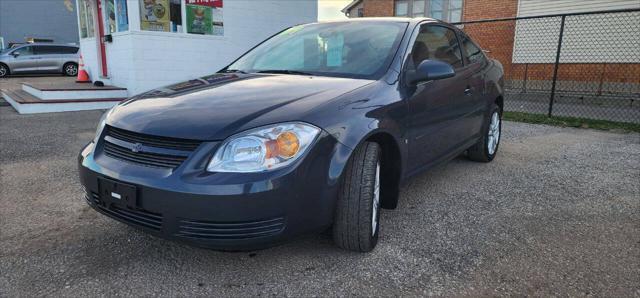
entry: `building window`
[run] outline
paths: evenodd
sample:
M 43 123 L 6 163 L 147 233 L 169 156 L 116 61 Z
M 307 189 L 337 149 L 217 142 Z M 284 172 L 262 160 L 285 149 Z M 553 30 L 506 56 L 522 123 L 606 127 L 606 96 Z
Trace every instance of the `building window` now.
M 463 0 L 395 0 L 395 16 L 404 17 L 429 17 L 449 22 L 460 22 L 462 19 Z
M 128 31 L 128 20 L 127 5 L 126 0 L 103 0 L 104 5 L 103 18 L 104 16 L 105 32 L 107 34 L 111 34 L 117 32 Z
M 117 31 L 119 32 L 126 31 L 129 29 L 127 1 L 125 0 L 116 0 L 115 2 L 116 6 L 115 9 L 116 11 L 115 16 L 117 24 Z
M 77 3 L 79 3 L 79 13 L 80 35 L 81 38 L 91 38 L 95 36 L 94 25 L 94 17 L 93 10 L 92 6 L 90 2 L 86 0 L 81 0 Z
M 410 0 L 396 0 L 395 3 L 395 16 L 409 16 L 409 8 L 408 10 L 409 5 L 409 1 L 412 1 Z
M 185 33 L 207 35 L 223 35 L 223 0 L 140 0 L 141 6 L 141 30 L 154 31 Z M 183 12 L 185 17 L 183 20 Z
M 103 17 L 104 17 L 106 34 L 110 34 L 116 32 L 117 32 L 116 24 L 115 1 L 113 0 L 105 0 L 107 1 L 103 2 L 105 4 L 104 9 Z

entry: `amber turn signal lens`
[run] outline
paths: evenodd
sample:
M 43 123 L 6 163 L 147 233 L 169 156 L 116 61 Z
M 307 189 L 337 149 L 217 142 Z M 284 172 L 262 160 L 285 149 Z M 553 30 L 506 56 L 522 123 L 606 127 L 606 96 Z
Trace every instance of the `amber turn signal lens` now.
M 276 140 L 278 155 L 285 158 L 290 158 L 294 156 L 298 152 L 300 148 L 300 144 L 298 138 L 296 134 L 292 132 L 283 132 L 278 136 Z

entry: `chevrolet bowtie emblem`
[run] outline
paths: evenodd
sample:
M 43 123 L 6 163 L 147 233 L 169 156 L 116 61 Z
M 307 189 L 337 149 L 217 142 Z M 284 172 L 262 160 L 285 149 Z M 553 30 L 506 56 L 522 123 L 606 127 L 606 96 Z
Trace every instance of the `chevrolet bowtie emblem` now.
M 142 151 L 143 149 L 143 145 L 140 143 L 135 143 L 131 149 L 132 151 L 137 153 L 138 152 Z

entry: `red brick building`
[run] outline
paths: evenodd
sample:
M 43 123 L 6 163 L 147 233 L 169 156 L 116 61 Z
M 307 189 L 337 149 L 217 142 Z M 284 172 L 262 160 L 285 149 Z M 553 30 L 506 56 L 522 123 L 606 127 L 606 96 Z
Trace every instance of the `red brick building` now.
M 558 77 L 561 82 L 559 88 L 571 89 L 598 88 L 597 93 L 626 89 L 632 93 L 640 93 L 640 17 L 639 11 L 629 13 L 577 16 L 567 17 Z M 535 0 L 355 0 L 342 10 L 349 17 L 430 17 L 454 23 L 491 19 L 551 15 L 625 9 L 640 9 L 640 0 L 575 0 L 557 1 Z M 559 35 L 560 17 L 529 20 L 463 24 L 463 29 L 484 49 L 488 51 L 490 56 L 498 60 L 504 65 L 507 76 L 512 82 L 521 83 L 528 80 L 541 89 L 547 89 L 552 77 Z M 584 84 L 580 82 L 600 81 L 600 84 Z

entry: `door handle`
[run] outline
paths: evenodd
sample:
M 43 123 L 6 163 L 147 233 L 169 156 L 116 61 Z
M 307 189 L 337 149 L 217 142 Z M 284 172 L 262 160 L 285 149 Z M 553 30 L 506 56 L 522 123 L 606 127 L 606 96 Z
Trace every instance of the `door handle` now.
M 464 91 L 464 94 L 468 96 L 471 96 L 473 93 L 473 91 L 471 87 L 467 87 Z

